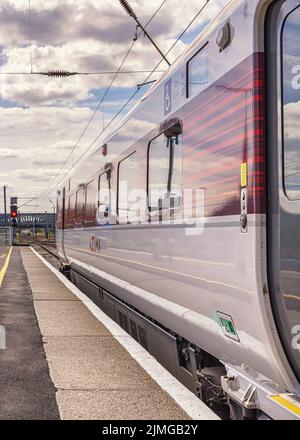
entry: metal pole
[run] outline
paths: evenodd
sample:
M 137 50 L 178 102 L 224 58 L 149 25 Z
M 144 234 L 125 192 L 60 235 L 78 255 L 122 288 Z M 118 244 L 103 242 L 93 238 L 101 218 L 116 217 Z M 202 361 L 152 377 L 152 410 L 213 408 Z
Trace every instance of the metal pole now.
M 46 210 L 45 212 L 45 222 L 44 224 L 45 236 L 47 240 L 49 235 L 48 232 L 48 214 Z
M 53 205 L 53 212 L 55 215 L 56 211 L 56 206 L 54 202 L 50 199 L 49 198 L 49 202 Z
M 119 0 L 120 3 L 123 8 L 127 14 L 133 18 L 137 24 L 144 34 L 150 41 L 162 57 L 166 63 L 170 66 L 171 64 L 168 60 L 164 54 L 157 45 L 146 30 L 145 28 L 140 22 L 138 18 L 134 12 L 132 7 L 130 5 L 127 0 Z
M 6 199 L 6 187 L 5 185 L 3 189 L 4 191 L 4 226 L 7 226 L 7 214 Z
M 171 64 L 168 60 L 164 54 L 157 45 L 151 37 L 144 27 L 140 22 L 137 17 L 133 17 L 136 22 L 138 25 L 142 30 L 144 34 L 150 41 L 162 57 L 166 63 L 170 66 L 171 66 Z

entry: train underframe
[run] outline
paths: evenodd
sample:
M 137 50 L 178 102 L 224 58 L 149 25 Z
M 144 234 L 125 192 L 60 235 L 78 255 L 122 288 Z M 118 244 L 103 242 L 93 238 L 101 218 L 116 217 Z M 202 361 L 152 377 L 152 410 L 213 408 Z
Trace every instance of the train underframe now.
M 235 375 L 219 360 L 199 347 L 177 334 L 166 328 L 161 324 L 130 305 L 116 296 L 92 282 L 68 265 L 63 264 L 60 271 L 94 302 L 107 315 L 116 322 L 155 358 L 175 377 L 216 413 L 221 419 L 244 420 L 271 419 L 268 415 L 259 409 L 254 398 L 254 388 L 248 382 L 239 387 L 236 382 L 240 375 Z M 237 391 L 232 393 L 231 389 Z

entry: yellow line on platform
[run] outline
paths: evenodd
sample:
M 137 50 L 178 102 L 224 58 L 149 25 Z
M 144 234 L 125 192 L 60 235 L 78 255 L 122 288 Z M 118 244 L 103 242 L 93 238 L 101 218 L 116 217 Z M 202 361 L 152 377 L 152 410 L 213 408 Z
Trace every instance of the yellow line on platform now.
M 10 247 L 8 254 L 5 261 L 4 265 L 1 270 L 0 273 L 0 288 L 2 284 L 2 283 L 8 267 L 12 251 L 12 247 Z

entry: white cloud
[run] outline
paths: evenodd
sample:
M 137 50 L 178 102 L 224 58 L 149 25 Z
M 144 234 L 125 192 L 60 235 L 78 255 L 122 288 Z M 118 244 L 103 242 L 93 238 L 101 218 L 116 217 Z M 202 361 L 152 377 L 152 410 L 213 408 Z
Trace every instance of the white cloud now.
M 289 139 L 294 141 L 295 143 L 295 148 L 299 149 L 298 145 L 300 138 L 299 117 L 300 119 L 300 101 L 293 103 L 286 104 L 284 108 L 285 122 L 285 129 L 286 135 Z
M 24 196 L 31 196 L 41 193 L 55 175 L 74 145 L 87 121 L 91 116 L 92 110 L 88 108 L 75 108 L 35 107 L 33 108 L 0 108 L 0 130 L 1 134 L 0 151 L 0 183 L 5 184 L 13 184 L 19 197 Z M 99 132 L 99 120 L 97 117 L 71 159 L 69 165 L 76 160 L 90 142 Z
M 31 196 L 41 193 L 53 178 L 72 149 L 84 126 L 91 116 L 101 93 L 100 89 L 108 85 L 112 77 L 96 75 L 56 79 L 35 75 L 0 75 L 0 99 L 8 101 L 11 108 L 0 106 L 0 183 L 9 185 L 12 195 Z M 135 24 L 124 12 L 117 0 L 63 0 L 33 0 L 32 4 L 32 58 L 34 71 L 65 70 L 84 72 L 107 71 L 116 70 L 134 36 Z M 27 0 L 5 0 L 0 2 L 0 72 L 30 72 L 29 15 Z M 163 51 L 167 51 L 180 33 L 204 3 L 200 1 L 168 0 L 147 28 Z M 151 70 L 157 63 L 160 57 L 148 41 L 141 36 L 124 66 L 123 70 Z M 68 168 L 73 164 L 102 128 L 102 114 L 98 112 L 93 122 L 68 163 Z M 132 0 L 131 3 L 140 19 L 145 24 L 163 0 Z M 146 78 L 147 74 L 133 75 L 119 75 L 112 91 L 135 86 Z M 227 0 L 210 1 L 202 16 L 195 23 L 191 30 L 201 22 L 212 18 Z M 106 104 L 106 123 L 125 97 L 123 94 L 119 99 L 109 94 Z M 180 42 L 169 56 L 171 62 L 181 52 L 185 45 Z M 40 210 L 49 205 L 46 199 Z M 87 99 L 90 104 L 80 108 Z
M 92 72 L 99 71 L 112 71 L 116 70 L 133 36 L 135 27 L 133 22 L 125 13 L 117 1 L 100 2 L 88 0 L 67 1 L 61 2 L 36 0 L 32 5 L 32 54 L 34 71 L 64 70 Z M 7 77 L 6 84 L 2 84 L 2 94 L 4 99 L 15 100 L 26 105 L 64 103 L 87 98 L 90 89 L 105 87 L 110 78 L 103 76 L 78 77 L 66 80 L 51 80 L 47 78 L 17 77 Z M 7 60 L 2 70 L 12 72 L 19 71 L 30 72 L 30 66 L 28 6 L 27 2 L 9 1 L 0 5 L 0 38 L 6 46 L 1 56 Z M 173 0 L 172 5 L 168 0 L 159 13 L 149 25 L 149 30 L 164 52 L 172 45 L 178 35 L 204 3 Z M 152 69 L 160 58 L 146 38 L 140 37 L 125 66 L 126 70 L 139 70 Z M 161 0 L 154 0 L 150 3 L 144 0 L 135 4 L 135 11 L 145 23 L 161 3 Z M 211 18 L 226 0 L 216 0 L 208 5 L 203 15 L 202 20 Z M 145 77 L 139 79 L 132 75 L 123 75 L 119 83 L 123 87 L 134 86 Z M 169 56 L 172 62 L 184 46 L 180 42 Z M 200 19 L 194 23 L 199 24 Z

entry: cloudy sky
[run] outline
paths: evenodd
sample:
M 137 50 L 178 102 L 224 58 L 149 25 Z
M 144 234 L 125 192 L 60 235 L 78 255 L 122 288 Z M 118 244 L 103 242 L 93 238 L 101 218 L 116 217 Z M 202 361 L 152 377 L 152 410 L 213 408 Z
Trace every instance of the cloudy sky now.
M 117 0 L 0 0 L 0 212 L 3 212 L 2 186 L 8 185 L 8 196 L 29 197 L 39 197 L 28 207 L 23 207 L 23 212 L 53 210 L 49 199 L 55 201 L 55 186 L 136 89 L 136 85 L 142 83 L 148 75 L 145 71 L 134 74 L 122 74 L 117 77 L 108 95 L 66 164 L 64 163 L 70 154 L 87 122 L 91 117 L 112 78 L 112 74 L 100 75 L 99 72 L 116 71 L 135 35 L 135 24 L 124 12 Z M 146 23 L 155 12 L 162 5 L 147 29 L 165 53 L 207 0 L 137 0 L 130 2 L 142 23 Z M 123 67 L 123 71 L 137 71 L 152 70 L 160 60 L 160 56 L 144 37 L 139 37 Z M 173 61 L 229 0 L 211 0 L 204 12 L 170 53 L 169 60 Z M 91 74 L 58 79 L 29 73 L 45 72 L 53 70 L 65 70 Z M 158 70 L 164 70 L 168 67 L 163 61 Z M 136 96 L 137 100 L 147 89 L 143 88 Z M 157 79 L 161 73 L 156 72 L 150 79 Z

